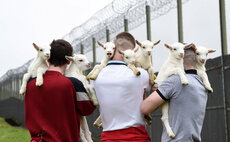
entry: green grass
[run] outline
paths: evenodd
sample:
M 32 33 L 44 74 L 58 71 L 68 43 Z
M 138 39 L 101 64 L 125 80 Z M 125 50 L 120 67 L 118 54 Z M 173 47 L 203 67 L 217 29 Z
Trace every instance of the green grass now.
M 93 138 L 91 139 L 95 142 L 100 142 L 100 138 Z
M 14 127 L 10 125 L 6 122 L 5 121 L 4 119 L 0 117 L 0 142 L 29 142 L 31 138 L 28 130 L 27 130 L 23 128 L 18 127 Z M 96 142 L 100 142 L 100 139 L 98 138 L 93 138 L 93 141 Z
M 29 134 L 28 130 L 27 130 L 23 128 L 18 127 L 14 127 L 10 125 L 6 122 L 5 121 L 3 118 L 0 118 L 0 142 L 29 142 L 30 138 L 30 134 Z

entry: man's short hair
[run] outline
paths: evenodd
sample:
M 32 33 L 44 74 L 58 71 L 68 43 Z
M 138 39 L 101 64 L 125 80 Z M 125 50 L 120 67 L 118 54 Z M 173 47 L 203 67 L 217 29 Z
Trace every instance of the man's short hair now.
M 68 61 L 65 57 L 66 56 L 72 56 L 73 49 L 70 43 L 62 39 L 57 39 L 59 40 L 53 40 L 51 44 L 50 43 L 51 49 L 51 55 L 49 60 L 50 64 L 54 65 L 55 66 L 61 66 L 65 65 Z
M 136 45 L 135 40 L 135 39 L 130 33 L 126 32 L 122 32 L 118 34 L 115 39 L 124 39 L 128 41 L 135 47 L 135 43 Z

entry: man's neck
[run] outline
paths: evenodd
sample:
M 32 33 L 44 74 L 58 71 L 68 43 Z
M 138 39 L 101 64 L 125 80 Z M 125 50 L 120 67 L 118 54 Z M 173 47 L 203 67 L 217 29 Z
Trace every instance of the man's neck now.
M 65 73 L 64 72 L 67 66 L 66 65 L 59 67 L 61 66 L 57 66 L 51 65 L 48 67 L 48 71 L 56 71 L 61 73 Z
M 115 57 L 113 57 L 112 60 L 119 60 L 123 61 L 123 58 Z
M 112 59 L 113 60 L 119 60 L 123 61 L 123 59 L 122 55 L 117 52 L 116 51 Z
M 194 70 L 196 68 L 193 66 L 188 66 L 184 65 L 184 69 L 187 70 Z

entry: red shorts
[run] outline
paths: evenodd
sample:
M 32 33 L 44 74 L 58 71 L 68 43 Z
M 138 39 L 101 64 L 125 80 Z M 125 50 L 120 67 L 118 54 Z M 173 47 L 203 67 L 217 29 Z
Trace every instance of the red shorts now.
M 141 127 L 132 127 L 124 129 L 111 131 L 104 131 L 101 135 L 101 142 L 150 142 L 150 138 L 144 126 L 139 126 Z

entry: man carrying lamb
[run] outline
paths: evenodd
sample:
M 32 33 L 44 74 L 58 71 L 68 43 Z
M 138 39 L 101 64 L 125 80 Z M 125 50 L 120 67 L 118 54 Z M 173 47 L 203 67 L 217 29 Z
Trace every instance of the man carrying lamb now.
M 91 114 L 95 109 L 92 103 L 89 99 L 87 95 L 86 91 L 82 83 L 77 79 L 72 77 L 70 78 L 63 76 L 63 74 L 69 62 L 64 56 L 72 56 L 72 47 L 67 41 L 59 39 L 61 40 L 54 40 L 51 44 L 51 55 L 49 61 L 50 64 L 47 71 L 43 76 L 44 82 L 42 86 L 38 87 L 36 85 L 36 78 L 31 79 L 27 85 L 27 90 L 25 96 L 25 122 L 28 129 L 31 135 L 31 142 L 79 142 L 80 120 L 80 115 L 84 115 L 83 116 Z
M 149 79 L 148 73 L 144 69 L 138 68 L 140 72 L 140 76 L 136 76 L 131 69 L 127 66 L 123 60 L 123 56 L 119 53 L 118 49 L 122 51 L 129 49 L 134 49 L 135 45 L 135 41 L 134 37 L 130 34 L 126 32 L 122 32 L 116 36 L 115 41 L 115 53 L 113 58 L 108 63 L 106 67 L 102 69 L 94 83 L 96 94 L 100 107 L 101 118 L 103 127 L 103 132 L 101 135 L 101 141 L 104 142 L 122 141 L 123 142 L 150 142 L 150 137 L 145 129 L 145 125 L 144 118 L 140 111 L 140 106 L 143 99 L 144 89 L 150 90 Z
M 149 97 L 144 100 L 141 106 L 141 113 L 146 114 L 150 113 L 153 111 L 166 101 L 170 102 L 169 103 L 169 122 L 175 135 L 175 138 L 170 138 L 167 133 L 165 127 L 163 130 L 161 142 L 201 142 L 201 136 L 200 136 L 202 128 L 205 112 L 207 101 L 207 93 L 201 78 L 197 75 L 197 71 L 195 70 L 196 58 L 195 53 L 191 47 L 185 50 L 184 62 L 184 66 L 186 74 L 186 78 L 190 81 L 188 85 L 182 85 L 179 75 L 173 75 L 168 78 L 161 84 L 157 90 L 152 93 Z

